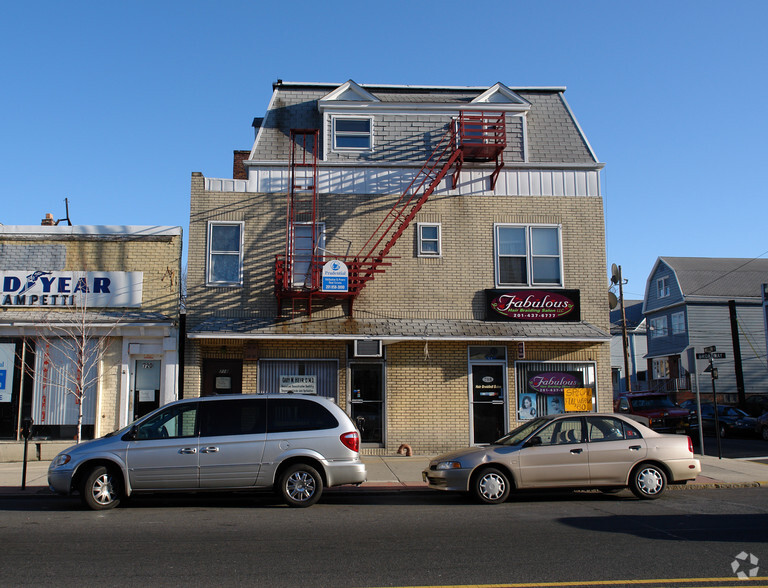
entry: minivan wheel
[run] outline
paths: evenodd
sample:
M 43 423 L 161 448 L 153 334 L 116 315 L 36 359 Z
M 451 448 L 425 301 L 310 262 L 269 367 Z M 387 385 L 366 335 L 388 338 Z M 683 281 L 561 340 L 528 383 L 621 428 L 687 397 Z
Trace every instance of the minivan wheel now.
M 279 484 L 279 490 L 284 500 L 288 506 L 295 507 L 307 507 L 316 503 L 319 499 L 323 490 L 323 481 L 317 470 L 310 466 L 303 464 L 297 464 L 287 468 L 281 476 Z
M 630 481 L 630 489 L 639 499 L 655 499 L 662 495 L 667 485 L 667 477 L 663 470 L 657 466 L 652 464 L 640 464 L 632 473 Z
M 493 468 L 487 468 L 479 473 L 474 479 L 472 486 L 473 492 L 476 498 L 480 501 L 489 504 L 498 504 L 502 503 L 508 498 L 510 491 L 510 482 L 507 476 L 500 470 Z
M 81 498 L 85 506 L 93 510 L 105 510 L 114 508 L 120 504 L 122 492 L 119 479 L 111 473 L 107 467 L 103 466 L 97 466 L 92 469 L 84 479 L 80 489 Z

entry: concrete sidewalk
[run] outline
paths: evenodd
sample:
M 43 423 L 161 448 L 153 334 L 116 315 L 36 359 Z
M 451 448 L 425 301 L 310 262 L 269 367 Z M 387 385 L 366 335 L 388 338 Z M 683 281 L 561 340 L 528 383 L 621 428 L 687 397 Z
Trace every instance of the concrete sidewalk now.
M 427 489 L 420 472 L 428 466 L 430 457 L 426 456 L 407 457 L 401 456 L 363 456 L 368 474 L 368 481 L 359 487 L 344 486 L 329 491 L 418 491 Z M 672 489 L 700 489 L 707 488 L 768 486 L 768 464 L 744 460 L 725 459 L 709 456 L 696 456 L 702 462 L 702 474 L 694 481 L 684 486 L 671 486 Z M 22 491 L 22 462 L 0 463 L 0 496 L 25 496 L 50 494 L 47 485 L 47 471 L 50 461 L 34 461 L 27 464 L 26 479 L 26 488 Z

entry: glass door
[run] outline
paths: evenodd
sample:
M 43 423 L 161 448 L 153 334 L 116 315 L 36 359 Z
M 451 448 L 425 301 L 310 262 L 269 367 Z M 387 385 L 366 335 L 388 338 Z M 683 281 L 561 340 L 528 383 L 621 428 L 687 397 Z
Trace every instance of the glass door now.
M 161 361 L 157 359 L 144 359 L 135 361 L 134 394 L 134 410 L 133 419 L 135 420 L 158 408 L 159 404 L 161 375 Z
M 484 444 L 491 443 L 505 434 L 506 430 L 505 422 L 506 390 L 505 380 L 506 364 L 500 363 L 488 363 L 478 364 L 470 363 L 470 405 L 472 429 L 472 444 Z
M 383 364 L 369 364 L 357 363 L 350 364 L 351 380 L 351 417 L 360 431 L 362 443 L 370 443 L 383 444 L 383 415 L 384 403 Z

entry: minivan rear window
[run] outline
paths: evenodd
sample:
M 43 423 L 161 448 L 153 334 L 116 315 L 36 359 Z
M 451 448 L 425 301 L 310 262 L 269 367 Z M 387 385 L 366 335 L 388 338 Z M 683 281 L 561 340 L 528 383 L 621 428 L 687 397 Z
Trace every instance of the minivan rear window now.
M 264 434 L 266 430 L 266 399 L 241 399 L 236 400 L 222 400 L 201 402 L 200 414 L 201 436 L 247 435 L 258 434 Z
M 268 418 L 267 429 L 269 433 L 330 429 L 336 428 L 339 424 L 336 418 L 325 408 L 318 403 L 308 400 L 295 398 L 268 399 Z

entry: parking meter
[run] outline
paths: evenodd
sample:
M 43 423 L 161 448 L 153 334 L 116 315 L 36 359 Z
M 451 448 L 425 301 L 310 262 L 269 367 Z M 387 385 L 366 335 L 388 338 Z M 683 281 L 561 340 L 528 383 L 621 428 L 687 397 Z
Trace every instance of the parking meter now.
M 21 422 L 22 428 L 22 436 L 26 439 L 30 439 L 32 431 L 32 426 L 34 422 L 33 417 L 24 417 Z
M 26 490 L 26 482 L 27 462 L 29 437 L 31 437 L 32 427 L 34 421 L 32 417 L 23 417 L 21 424 L 22 428 L 21 432 L 25 440 L 24 445 L 24 451 L 22 473 L 21 489 Z

